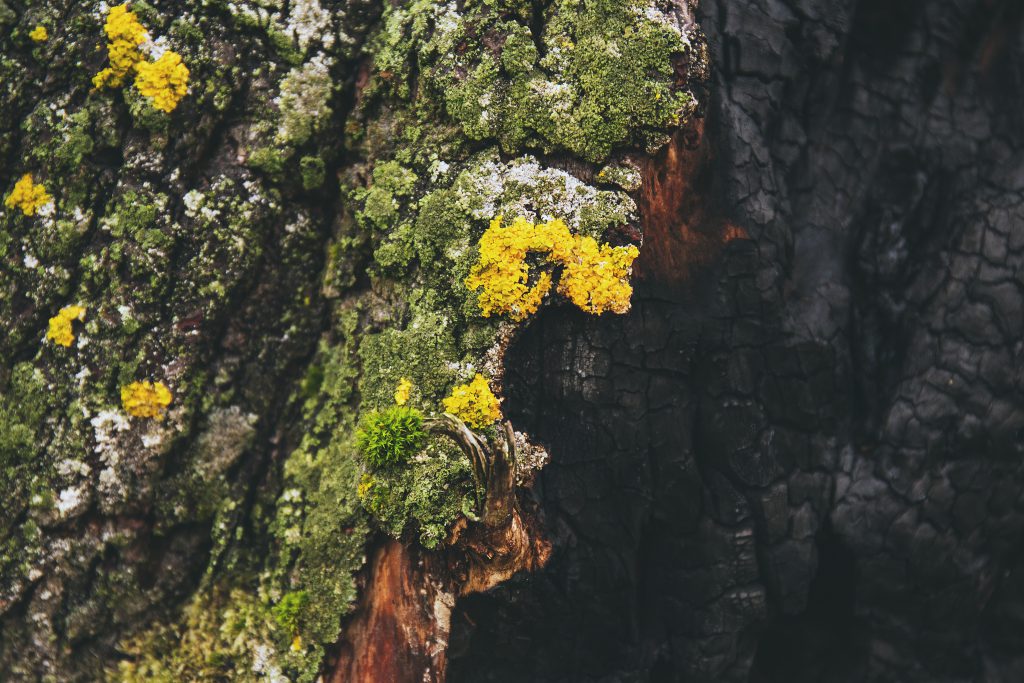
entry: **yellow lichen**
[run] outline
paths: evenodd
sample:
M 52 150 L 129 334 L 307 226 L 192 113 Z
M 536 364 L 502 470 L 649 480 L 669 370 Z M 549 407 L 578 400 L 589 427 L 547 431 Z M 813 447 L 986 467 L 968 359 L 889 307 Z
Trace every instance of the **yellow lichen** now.
M 39 209 L 52 201 L 52 197 L 47 193 L 43 184 L 34 183 L 31 174 L 25 174 L 15 185 L 12 191 L 5 200 L 5 207 L 10 208 L 20 208 L 24 215 L 29 216 L 36 214 Z
M 48 40 L 48 32 L 45 26 L 37 25 L 28 35 L 30 39 L 36 42 L 44 42 Z
M 141 62 L 136 65 L 136 76 L 135 85 L 142 94 L 152 99 L 154 107 L 168 113 L 174 110 L 178 103 L 187 93 L 189 71 L 177 53 L 168 50 L 155 62 Z
M 51 340 L 55 343 L 62 346 L 69 347 L 74 339 L 72 324 L 73 320 L 84 320 L 86 308 L 81 306 L 73 305 L 62 308 L 57 315 L 49 319 L 49 327 L 46 339 Z
M 149 34 L 138 20 L 137 15 L 129 10 L 127 2 L 110 9 L 104 27 L 108 40 L 108 57 L 111 65 L 93 77 L 92 83 L 97 89 L 105 87 L 120 87 L 125 79 L 137 64 L 145 60 L 145 54 L 138 48 L 149 40 Z
M 360 500 L 366 500 L 370 495 L 376 485 L 376 482 L 372 475 L 364 473 L 361 478 L 360 482 L 357 487 L 357 495 Z
M 129 415 L 137 417 L 162 419 L 164 411 L 172 400 L 172 394 L 166 385 L 161 382 L 140 381 L 129 384 L 121 388 L 121 397 L 123 408 Z
M 631 265 L 640 252 L 635 246 L 615 247 L 605 244 L 600 245 L 591 236 L 576 237 L 573 253 L 565 263 L 558 290 L 581 309 L 593 314 L 599 314 L 606 311 L 622 314 L 629 310 L 632 288 L 628 280 Z
M 397 405 L 401 406 L 405 405 L 408 401 L 410 394 L 413 385 L 409 379 L 403 377 L 399 382 L 394 393 L 394 400 Z
M 128 9 L 128 2 L 110 9 L 104 28 L 108 41 L 108 56 L 111 65 L 93 77 L 93 85 L 98 89 L 105 87 L 120 87 L 128 76 L 134 73 L 136 88 L 145 96 L 150 98 L 154 107 L 168 113 L 174 110 L 181 99 L 187 94 L 189 70 L 183 63 L 180 55 L 172 51 L 166 51 L 155 61 L 149 61 L 145 52 L 139 48 L 150 40 L 150 36 L 135 14 Z
M 491 390 L 488 382 L 482 374 L 477 373 L 470 383 L 454 387 L 450 396 L 443 400 L 445 411 L 454 415 L 471 427 L 478 428 L 486 427 L 501 418 L 499 402 Z
M 583 310 L 596 314 L 608 311 L 619 313 L 627 311 L 632 290 L 628 280 L 629 270 L 638 253 L 635 246 L 619 247 L 598 244 L 592 237 L 573 235 L 561 219 L 535 224 L 520 216 L 509 225 L 502 225 L 502 217 L 492 221 L 479 242 L 480 256 L 464 283 L 472 290 L 480 290 L 478 301 L 483 315 L 506 314 L 516 321 L 521 321 L 536 311 L 552 285 L 552 275 L 542 270 L 531 280 L 529 254 L 545 257 L 546 262 L 564 267 L 558 290 Z

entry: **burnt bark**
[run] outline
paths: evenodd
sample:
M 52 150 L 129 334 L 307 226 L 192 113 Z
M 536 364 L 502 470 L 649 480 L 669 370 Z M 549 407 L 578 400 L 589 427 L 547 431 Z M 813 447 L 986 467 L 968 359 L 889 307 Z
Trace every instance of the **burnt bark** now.
M 1012 2 L 704 2 L 697 10 L 712 53 L 711 99 L 698 140 L 682 138 L 655 159 L 645 178 L 645 247 L 637 266 L 642 280 L 627 318 L 592 320 L 564 309 L 545 312 L 508 356 L 511 417 L 558 453 L 535 487 L 555 547 L 548 568 L 460 603 L 452 620 L 451 681 L 1013 681 L 1022 676 L 1020 604 L 1024 422 L 1022 359 L 1024 223 L 1024 146 L 1019 111 L 1024 98 L 1024 30 L 1020 5 Z

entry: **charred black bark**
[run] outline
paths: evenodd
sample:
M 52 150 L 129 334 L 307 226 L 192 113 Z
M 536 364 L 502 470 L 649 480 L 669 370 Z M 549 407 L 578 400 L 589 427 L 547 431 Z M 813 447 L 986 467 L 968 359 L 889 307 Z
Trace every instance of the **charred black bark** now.
M 1015 2 L 708 2 L 699 8 L 714 72 L 703 144 L 681 153 L 705 162 L 676 165 L 683 177 L 660 202 L 699 186 L 701 210 L 680 208 L 672 239 L 650 238 L 666 225 L 645 225 L 647 244 L 675 244 L 680 258 L 642 252 L 639 269 L 645 277 L 629 317 L 594 320 L 562 309 L 545 312 L 507 357 L 510 417 L 559 454 L 541 475 L 536 491 L 556 548 L 547 569 L 461 603 L 453 618 L 450 675 L 454 681 L 1015 681 L 1024 675 L 1020 553 L 1024 532 L 1024 358 L 1024 130 L 1023 9 Z M 698 243 L 722 245 L 712 258 L 686 259 Z

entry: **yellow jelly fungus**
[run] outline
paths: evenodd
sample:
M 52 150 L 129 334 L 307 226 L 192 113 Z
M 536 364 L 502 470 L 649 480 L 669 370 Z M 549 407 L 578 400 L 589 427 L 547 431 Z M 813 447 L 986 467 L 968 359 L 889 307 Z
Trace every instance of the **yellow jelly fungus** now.
M 297 634 L 293 639 L 290 648 L 291 652 L 301 652 L 303 649 L 302 638 Z
M 48 32 L 45 26 L 38 25 L 28 34 L 30 39 L 36 42 L 44 42 L 48 40 Z
M 478 301 L 483 315 L 506 314 L 516 321 L 521 321 L 536 311 L 552 286 L 552 276 L 543 270 L 531 280 L 527 258 L 530 253 L 544 256 L 548 263 L 564 267 L 558 290 L 583 310 L 597 314 L 607 311 L 622 313 L 628 310 L 632 289 L 628 281 L 630 266 L 639 253 L 635 246 L 619 247 L 600 245 L 591 237 L 573 235 L 561 219 L 535 224 L 520 216 L 507 226 L 500 216 L 492 221 L 479 242 L 480 256 L 464 283 L 472 290 L 480 290 Z
M 93 78 L 92 83 L 97 89 L 105 87 L 120 87 L 126 77 L 138 63 L 145 60 L 145 55 L 138 48 L 149 40 L 149 34 L 139 21 L 136 14 L 128 10 L 128 3 L 124 3 L 109 10 L 104 28 L 108 41 L 108 55 L 110 66 L 104 69 Z
M 166 384 L 158 382 L 141 381 L 143 382 L 133 382 L 121 388 L 121 399 L 124 410 L 131 416 L 137 417 L 162 419 L 164 410 L 172 402 L 172 395 Z
M 413 385 L 409 379 L 403 377 L 399 382 L 394 393 L 394 400 L 397 405 L 401 406 L 405 405 L 408 401 L 410 394 Z
M 168 113 L 175 109 L 179 101 L 187 94 L 189 70 L 182 62 L 180 55 L 171 51 L 167 51 L 156 62 L 140 62 L 136 67 L 135 87 L 144 95 L 151 98 L 154 107 Z
M 73 305 L 61 309 L 57 315 L 49 319 L 49 328 L 46 337 L 47 340 L 51 340 L 56 344 L 66 347 L 70 346 L 74 339 L 72 324 L 73 320 L 84 320 L 86 308 L 81 306 Z
M 445 411 L 454 415 L 471 427 L 478 428 L 486 427 L 501 418 L 499 402 L 491 390 L 488 382 L 482 374 L 477 373 L 472 381 L 468 384 L 454 387 L 451 395 L 443 400 Z
M 19 208 L 27 216 L 35 215 L 39 209 L 52 201 L 52 197 L 47 193 L 43 185 L 34 183 L 31 174 L 25 174 L 15 185 L 12 191 L 5 200 L 5 206 L 10 209 Z

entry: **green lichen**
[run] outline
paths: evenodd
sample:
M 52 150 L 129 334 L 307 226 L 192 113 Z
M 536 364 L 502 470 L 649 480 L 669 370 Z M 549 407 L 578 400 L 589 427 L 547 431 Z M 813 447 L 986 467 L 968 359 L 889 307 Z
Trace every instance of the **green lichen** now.
M 40 469 L 38 460 L 45 443 L 40 431 L 49 409 L 53 407 L 51 394 L 46 390 L 46 377 L 29 363 L 21 363 L 15 367 L 6 389 L 0 392 L 0 494 L 6 502 L 0 515 L 0 526 L 11 531 L 0 544 L 0 585 L 8 586 L 26 581 L 39 551 L 40 531 L 35 521 L 30 519 L 27 524 L 13 526 L 14 516 L 31 504 L 48 507 L 52 502 L 45 479 L 37 476 Z
M 673 59 L 689 48 L 679 32 L 666 23 L 648 17 L 642 0 L 555 0 L 544 11 L 545 24 L 542 36 L 532 35 L 521 3 L 479 3 L 459 11 L 453 6 L 421 1 L 390 7 L 375 56 L 380 88 L 402 98 L 411 97 L 410 76 L 414 59 L 418 73 L 417 98 L 443 100 L 447 112 L 471 140 L 497 140 L 507 154 L 531 147 L 545 152 L 566 151 L 595 163 L 607 158 L 612 151 L 623 146 L 657 147 L 666 140 L 665 132 L 692 111 L 690 94 L 675 85 Z
M 317 189 L 323 185 L 325 177 L 325 167 L 324 160 L 318 156 L 305 156 L 300 159 L 300 169 L 302 177 L 302 185 L 304 189 L 309 190 Z
M 378 525 L 394 537 L 401 538 L 411 527 L 419 543 L 430 550 L 437 547 L 447 539 L 450 524 L 460 516 L 476 519 L 477 492 L 473 481 L 471 465 L 466 457 L 453 442 L 444 437 L 436 437 L 420 454 L 404 467 L 365 474 L 360 483 L 363 503 Z
M 170 626 L 158 625 L 121 644 L 124 653 L 133 657 L 108 670 L 106 678 L 127 683 L 175 683 L 179 681 L 231 680 L 246 683 L 281 679 L 286 658 L 274 656 L 276 652 L 287 647 L 275 624 L 271 611 L 264 601 L 253 595 L 249 587 L 240 586 L 199 592 L 185 609 L 181 623 Z

